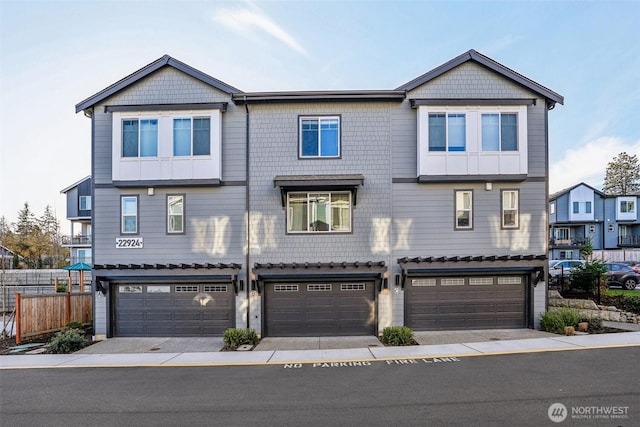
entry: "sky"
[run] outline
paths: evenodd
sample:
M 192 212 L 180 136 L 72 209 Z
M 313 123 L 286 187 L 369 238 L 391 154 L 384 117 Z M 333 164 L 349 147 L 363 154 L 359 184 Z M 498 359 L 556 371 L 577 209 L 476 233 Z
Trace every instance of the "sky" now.
M 550 193 L 584 182 L 601 189 L 607 164 L 622 151 L 640 156 L 640 1 L 598 1 L 318 1 L 123 1 L 60 1 L 0 0 L 0 214 L 11 224 L 26 201 L 38 217 L 48 204 L 55 210 L 64 231 L 68 231 L 65 197 L 59 191 L 90 175 L 91 120 L 74 111 L 76 104 L 166 54 L 243 91 L 394 89 L 472 48 L 563 96 L 566 102 L 549 112 Z

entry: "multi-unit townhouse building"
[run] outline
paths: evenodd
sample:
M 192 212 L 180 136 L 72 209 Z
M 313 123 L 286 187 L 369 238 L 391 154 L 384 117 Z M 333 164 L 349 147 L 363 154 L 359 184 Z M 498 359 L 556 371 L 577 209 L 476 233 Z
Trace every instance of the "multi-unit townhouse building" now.
M 62 245 L 69 248 L 70 252 L 70 264 L 83 263 L 92 264 L 92 221 L 91 217 L 92 209 L 92 181 L 91 176 L 88 176 L 60 191 L 66 196 L 66 216 L 70 223 L 70 235 L 63 236 L 62 241 Z
M 564 97 L 477 52 L 471 50 L 393 90 L 350 90 L 283 92 L 243 92 L 169 56 L 162 57 L 76 105 L 92 121 L 93 235 L 95 332 L 99 336 L 141 336 L 220 335 L 228 327 L 250 327 L 263 336 L 365 335 L 380 333 L 385 326 L 406 325 L 416 330 L 534 327 L 538 314 L 546 309 L 545 263 L 547 258 L 548 112 Z
M 580 183 L 549 196 L 549 256 L 553 259 L 580 259 L 580 248 L 587 244 L 595 250 L 608 250 L 640 248 L 640 219 L 638 215 L 638 195 L 608 195 L 584 183 Z

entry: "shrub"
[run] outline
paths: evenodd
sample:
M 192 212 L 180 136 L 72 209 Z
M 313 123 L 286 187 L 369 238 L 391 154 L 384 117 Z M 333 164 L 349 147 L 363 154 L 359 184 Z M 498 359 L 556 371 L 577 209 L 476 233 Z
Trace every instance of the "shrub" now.
M 602 333 L 604 330 L 603 322 L 602 318 L 596 317 L 582 317 L 579 322 L 588 322 L 588 328 L 587 332 L 590 333 Z
M 599 279 L 603 276 L 606 271 L 605 265 L 600 260 L 592 260 L 576 266 L 571 269 L 571 282 L 572 288 L 578 290 L 589 293 L 592 293 L 597 290 Z
M 565 326 L 572 326 L 576 327 L 581 318 L 578 310 L 573 308 L 561 308 L 548 311 L 540 315 L 541 325 L 541 330 L 558 334 L 563 334 Z
M 640 315 L 640 295 L 623 295 L 621 302 L 621 308 L 626 311 L 632 312 Z
M 64 281 L 59 281 L 56 287 L 56 292 L 61 293 L 67 292 L 67 283 Z
M 83 323 L 79 321 L 75 320 L 70 322 L 64 327 L 67 329 L 83 329 L 84 327 Z
M 393 327 L 387 327 L 383 329 L 382 340 L 385 345 L 396 346 L 402 346 L 413 345 L 417 344 L 413 336 L 413 333 L 411 329 L 405 326 L 395 326 Z
M 71 353 L 82 349 L 85 345 L 84 332 L 78 329 L 72 328 L 64 329 L 56 334 L 47 347 L 51 353 L 61 354 Z
M 253 346 L 260 342 L 255 330 L 251 329 L 231 328 L 225 331 L 223 337 L 224 349 L 229 350 L 236 350 L 239 346 L 247 344 Z

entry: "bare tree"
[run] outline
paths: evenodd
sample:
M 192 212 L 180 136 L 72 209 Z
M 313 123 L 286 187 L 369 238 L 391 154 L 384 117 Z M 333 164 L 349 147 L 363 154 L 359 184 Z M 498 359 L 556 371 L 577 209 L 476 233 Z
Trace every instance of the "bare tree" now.
M 628 195 L 640 191 L 640 165 L 638 161 L 637 155 L 630 155 L 626 152 L 622 152 L 607 165 L 603 189 L 604 192 L 609 195 Z

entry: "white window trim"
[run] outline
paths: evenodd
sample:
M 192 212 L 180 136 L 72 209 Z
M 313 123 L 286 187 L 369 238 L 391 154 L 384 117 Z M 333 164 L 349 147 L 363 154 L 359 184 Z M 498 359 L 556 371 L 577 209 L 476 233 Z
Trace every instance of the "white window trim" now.
M 329 115 L 325 116 L 321 115 L 316 116 L 310 115 L 308 116 L 299 116 L 298 121 L 298 154 L 301 159 L 333 159 L 341 157 L 342 134 L 341 133 L 342 120 L 340 115 Z M 315 156 L 303 155 L 302 150 L 302 124 L 303 120 L 318 120 L 319 130 L 320 133 L 320 122 L 323 120 L 338 120 L 337 151 L 338 151 L 337 155 L 331 156 L 325 156 L 321 155 L 321 140 L 318 149 L 318 155 Z
M 519 190 L 515 189 L 506 189 L 501 191 L 501 225 L 503 229 L 518 229 L 519 227 L 520 200 L 520 194 Z M 516 193 L 516 206 L 514 209 L 508 208 L 510 209 L 505 208 L 504 199 L 506 193 Z M 515 211 L 515 225 L 506 225 L 504 221 L 506 211 Z
M 120 199 L 120 231 L 122 235 L 137 235 L 139 232 L 139 216 L 140 218 L 139 211 L 140 207 L 139 206 L 139 197 L 136 195 L 122 195 Z M 135 221 L 136 227 L 135 231 L 125 231 L 125 215 L 123 211 L 124 205 L 124 199 L 135 199 L 136 203 L 136 211 L 135 215 L 136 223 Z M 126 216 L 132 216 L 131 214 Z
M 92 210 L 92 200 L 91 196 L 79 196 L 78 205 L 78 209 L 81 210 Z M 84 204 L 85 206 L 83 208 L 83 201 L 84 199 Z
M 528 129 L 527 106 L 429 106 L 423 105 L 418 107 L 417 121 L 418 133 L 417 143 L 418 147 L 417 166 L 418 176 L 445 175 L 518 175 L 528 173 Z M 429 122 L 428 117 L 430 113 L 465 114 L 466 122 L 466 151 L 429 151 Z M 512 113 L 517 114 L 518 132 L 518 151 L 482 151 L 481 128 L 481 114 L 495 114 Z
M 454 190 L 454 230 L 473 230 L 474 220 L 473 216 L 474 204 L 474 199 L 473 190 Z M 470 196 L 470 207 L 467 209 L 461 208 L 460 210 L 457 203 L 458 201 L 458 193 L 468 193 Z M 469 211 L 469 226 L 458 226 L 458 211 Z
M 286 232 L 289 234 L 322 234 L 351 233 L 353 228 L 353 202 L 352 193 L 348 191 L 319 191 L 297 192 L 293 192 L 287 193 L 286 224 Z M 293 210 L 290 206 L 290 195 L 306 195 L 308 201 L 311 194 L 329 194 L 330 196 L 347 194 L 349 198 L 349 220 L 348 229 L 333 230 L 331 229 L 333 210 L 333 205 L 328 209 L 329 221 L 328 226 L 329 224 L 328 230 L 324 231 L 314 230 L 292 230 L 291 222 L 293 214 Z M 307 216 L 310 213 L 309 204 L 307 204 Z M 305 223 L 309 224 L 309 217 Z
M 625 196 L 621 197 L 616 197 L 616 220 L 637 220 L 637 212 L 638 208 L 637 204 L 638 202 L 636 197 L 632 196 Z M 622 203 L 628 203 L 632 201 L 634 209 L 632 211 L 622 212 Z
M 186 228 L 185 217 L 185 194 L 167 194 L 166 198 L 167 230 L 167 234 L 176 235 L 181 235 L 186 233 L 185 226 Z M 180 197 L 182 206 L 182 211 L 181 215 L 171 215 L 169 200 L 172 197 Z M 182 230 L 176 231 L 171 229 L 171 218 L 177 216 L 182 216 Z
M 114 181 L 169 180 L 175 180 L 222 179 L 222 152 L 221 148 L 222 134 L 222 112 L 216 108 L 211 110 L 157 111 L 112 112 L 112 176 Z M 178 118 L 199 118 L 210 118 L 210 155 L 173 156 L 173 120 Z M 156 157 L 122 157 L 122 121 L 128 119 L 138 120 L 153 119 L 158 119 L 158 153 Z

